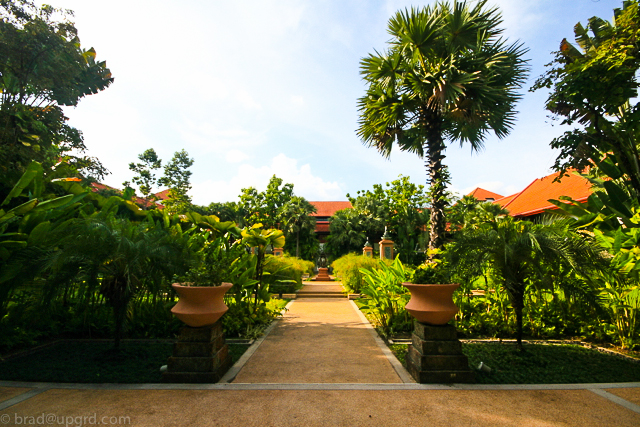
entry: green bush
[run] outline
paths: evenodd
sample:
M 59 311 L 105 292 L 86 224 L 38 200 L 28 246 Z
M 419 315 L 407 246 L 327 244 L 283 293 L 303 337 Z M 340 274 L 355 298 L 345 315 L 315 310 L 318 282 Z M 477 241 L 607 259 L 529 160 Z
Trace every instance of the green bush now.
M 363 275 L 360 270 L 363 269 L 375 270 L 380 268 L 378 259 L 361 255 L 350 253 L 335 260 L 331 265 L 334 275 L 340 278 L 343 286 L 351 293 L 360 293 L 364 285 Z M 392 262 L 385 260 L 386 264 L 388 265 Z
M 402 286 L 402 282 L 407 282 L 413 273 L 411 269 L 404 266 L 400 259 L 396 258 L 394 262 L 390 265 L 382 261 L 378 261 L 378 269 L 361 269 L 365 284 L 361 291 L 366 297 L 363 304 L 360 308 L 371 315 L 382 333 L 386 337 L 402 332 L 410 332 L 413 328 L 413 322 L 405 307 L 411 297 L 408 289 Z
M 270 293 L 284 292 L 289 293 L 294 292 L 302 287 L 302 276 L 305 274 L 312 274 L 314 263 L 302 259 L 286 255 L 282 256 L 276 256 L 268 255 L 266 258 L 264 271 L 270 274 Z

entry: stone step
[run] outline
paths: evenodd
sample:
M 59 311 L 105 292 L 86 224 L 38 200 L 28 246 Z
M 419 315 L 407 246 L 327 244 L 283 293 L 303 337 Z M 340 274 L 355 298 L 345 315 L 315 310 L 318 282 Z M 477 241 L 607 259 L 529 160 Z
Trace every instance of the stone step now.
M 298 292 L 297 297 L 297 299 L 306 298 L 346 298 L 346 297 L 343 293 L 335 292 L 318 293 L 308 292 Z

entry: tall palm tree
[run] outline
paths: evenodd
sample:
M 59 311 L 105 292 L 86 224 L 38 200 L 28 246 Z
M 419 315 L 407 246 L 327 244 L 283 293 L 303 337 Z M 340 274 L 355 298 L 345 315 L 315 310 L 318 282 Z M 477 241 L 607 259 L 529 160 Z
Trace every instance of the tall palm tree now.
M 465 228 L 458 233 L 454 242 L 447 246 L 447 254 L 450 258 L 451 265 L 483 265 L 491 268 L 507 293 L 516 316 L 517 338 L 517 346 L 522 350 L 522 312 L 525 302 L 525 295 L 530 285 L 535 285 L 537 278 L 544 273 L 544 265 L 549 263 L 566 265 L 584 277 L 589 277 L 588 271 L 599 268 L 604 269 L 606 263 L 596 243 L 586 236 L 570 230 L 570 222 L 562 220 L 551 223 L 534 224 L 528 221 L 518 221 L 509 216 L 502 216 L 484 222 L 478 226 Z
M 317 212 L 317 208 L 302 197 L 294 196 L 280 209 L 279 217 L 283 219 L 284 231 L 289 235 L 295 233 L 296 235 L 296 257 L 300 257 L 299 245 L 300 241 L 300 231 L 307 230 L 313 230 L 315 227 L 315 219 L 310 215 Z
M 433 6 L 397 12 L 390 20 L 388 30 L 392 37 L 387 51 L 370 55 L 361 61 L 361 73 L 368 86 L 366 95 L 359 99 L 360 119 L 358 133 L 365 145 L 375 148 L 385 156 L 389 156 L 395 142 L 401 150 L 415 153 L 422 158 L 426 157 L 426 167 L 431 191 L 430 248 L 438 248 L 443 244 L 446 177 L 443 163 L 446 139 L 470 143 L 472 150 L 480 150 L 488 131 L 492 130 L 501 139 L 508 134 L 514 122 L 514 106 L 520 97 L 517 92 L 526 79 L 527 72 L 526 61 L 521 58 L 526 51 L 520 43 L 508 44 L 501 36 L 503 30 L 497 27 L 503 22 L 497 8 L 485 8 L 486 1 L 479 1 L 472 7 L 456 0 L 452 4 L 440 1 Z

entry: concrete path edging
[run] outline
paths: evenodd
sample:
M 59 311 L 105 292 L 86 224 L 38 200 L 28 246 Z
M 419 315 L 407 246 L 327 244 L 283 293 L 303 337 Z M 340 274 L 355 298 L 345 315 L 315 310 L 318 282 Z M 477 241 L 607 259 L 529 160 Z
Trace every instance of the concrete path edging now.
M 356 312 L 362 322 L 366 327 L 369 332 L 398 375 L 403 383 L 415 383 L 415 381 L 389 348 L 380 337 L 375 329 L 353 300 L 349 300 L 352 307 Z
M 270 383 L 226 383 L 204 384 L 171 384 L 165 383 L 127 384 L 106 383 L 102 384 L 90 383 L 37 383 L 13 381 L 0 381 L 0 387 L 30 388 L 45 391 L 51 389 L 104 390 L 325 390 L 329 391 L 348 390 L 456 390 L 483 391 L 491 391 L 504 390 L 508 391 L 531 390 L 600 390 L 613 389 L 640 388 L 640 382 L 618 383 L 553 384 L 453 384 L 449 385 L 435 384 L 401 383 L 301 383 L 276 384 Z

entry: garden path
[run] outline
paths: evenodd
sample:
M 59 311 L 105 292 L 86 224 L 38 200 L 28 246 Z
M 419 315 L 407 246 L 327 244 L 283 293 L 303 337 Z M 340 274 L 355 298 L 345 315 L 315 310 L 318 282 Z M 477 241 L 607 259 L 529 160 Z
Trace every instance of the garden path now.
M 321 292 L 333 293 L 341 289 L 340 282 L 316 282 L 306 284 L 300 295 L 313 295 L 313 298 L 298 298 L 289 307 L 282 320 L 278 322 L 238 374 L 232 383 L 278 383 L 282 384 L 301 383 L 404 383 L 370 331 L 371 327 L 366 323 L 347 298 L 319 298 Z

